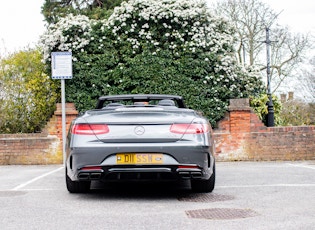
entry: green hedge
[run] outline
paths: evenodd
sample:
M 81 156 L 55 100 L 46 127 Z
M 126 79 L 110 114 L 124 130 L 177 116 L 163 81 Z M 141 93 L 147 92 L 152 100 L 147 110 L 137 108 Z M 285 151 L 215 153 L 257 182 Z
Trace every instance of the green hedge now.
M 184 96 L 187 105 L 192 108 L 203 111 L 213 125 L 224 115 L 230 98 L 248 97 L 249 95 L 260 94 L 263 88 L 259 76 L 259 72 L 251 68 L 246 69 L 235 61 L 234 42 L 234 30 L 227 22 L 211 14 L 204 1 L 192 1 L 169 0 L 160 1 L 146 0 L 131 0 L 115 8 L 113 14 L 106 20 L 92 20 L 82 15 L 76 16 L 70 15 L 49 27 L 42 39 L 45 60 L 50 67 L 50 52 L 55 51 L 72 51 L 74 78 L 66 81 L 66 93 L 68 102 L 74 102 L 79 111 L 94 108 L 97 98 L 102 95 L 130 93 L 152 93 L 175 94 Z

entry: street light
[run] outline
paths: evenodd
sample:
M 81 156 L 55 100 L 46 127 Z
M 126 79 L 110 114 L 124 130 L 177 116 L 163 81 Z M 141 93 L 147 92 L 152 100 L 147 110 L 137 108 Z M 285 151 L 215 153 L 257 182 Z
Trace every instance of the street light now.
M 273 127 L 274 125 L 274 108 L 272 98 L 271 87 L 270 82 L 271 84 L 271 80 L 270 61 L 270 46 L 271 42 L 269 36 L 269 30 L 270 30 L 267 26 L 266 29 L 266 39 L 265 44 L 266 42 L 267 58 L 267 93 L 269 101 L 267 103 L 268 110 L 267 119 L 267 126 L 269 127 Z

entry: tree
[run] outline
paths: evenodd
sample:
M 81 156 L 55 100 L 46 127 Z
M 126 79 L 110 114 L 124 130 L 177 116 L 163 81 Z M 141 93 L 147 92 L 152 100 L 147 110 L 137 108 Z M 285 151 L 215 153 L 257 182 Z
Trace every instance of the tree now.
M 20 51 L 0 60 L 0 107 L 1 111 L 0 122 L 0 133 L 17 133 L 22 132 L 26 133 L 39 132 L 44 126 L 51 115 L 55 107 L 55 104 L 58 98 L 58 92 L 57 87 L 55 84 L 45 72 L 45 66 L 42 62 L 42 55 L 40 50 L 36 49 L 37 50 L 30 50 Z
M 309 62 L 305 64 L 305 68 L 300 71 L 297 75 L 298 77 L 299 83 L 300 84 L 296 85 L 297 90 L 303 92 L 301 99 L 310 103 L 311 103 L 315 104 L 315 57 L 313 57 Z
M 289 126 L 291 126 L 312 125 L 311 115 L 313 111 L 311 105 L 304 102 L 300 100 L 295 99 L 289 100 L 288 100 L 283 103 L 283 107 L 280 114 L 282 125 Z
M 275 12 L 266 4 L 258 0 L 225 0 L 217 3 L 216 8 L 216 12 L 231 21 L 236 29 L 238 43 L 237 44 L 237 56 L 240 63 L 259 66 L 263 76 L 266 76 L 266 60 L 265 52 L 266 28 L 270 28 L 272 36 L 271 63 L 271 77 L 273 90 L 271 91 L 275 92 L 284 80 L 286 78 L 292 75 L 294 70 L 302 60 L 303 56 L 310 46 L 310 39 L 308 35 L 301 35 L 291 33 L 288 28 L 276 24 L 277 19 L 281 16 L 281 13 Z
M 310 40 L 308 35 L 297 34 L 295 35 L 289 32 L 290 31 L 286 28 L 275 30 L 274 40 L 276 41 L 275 45 L 271 45 L 271 58 L 272 62 L 271 67 L 271 79 L 273 86 L 273 92 L 275 92 L 281 85 L 285 79 L 290 78 L 294 81 L 298 80 L 296 77 L 291 76 L 295 76 L 302 63 L 306 53 L 310 47 Z
M 253 109 L 253 110 L 262 122 L 266 125 L 268 124 L 267 119 L 268 121 L 268 109 L 266 105 L 269 101 L 269 97 L 267 94 L 263 93 L 263 94 L 254 97 L 250 97 L 250 105 Z M 281 125 L 283 125 L 281 114 L 282 109 L 282 105 L 278 98 L 274 95 L 272 95 L 272 99 L 274 108 L 274 122 L 276 126 Z
M 258 73 L 252 68 L 247 70 L 236 63 L 234 47 L 234 31 L 226 21 L 219 19 L 208 11 L 205 1 L 184 0 L 165 0 L 161 1 L 149 0 L 130 0 L 115 8 L 114 12 L 108 19 L 100 20 L 91 20 L 87 17 L 70 15 L 49 27 L 47 32 L 42 38 L 45 60 L 49 62 L 51 51 L 72 51 L 74 59 L 74 79 L 67 81 L 66 88 L 68 101 L 75 102 L 77 108 L 81 111 L 93 108 L 96 100 L 100 95 L 128 93 L 163 93 L 184 95 L 188 106 L 204 112 L 213 124 L 225 114 L 229 98 L 246 97 L 250 94 L 259 94 L 262 89 L 262 84 L 258 79 Z
M 48 24 L 54 24 L 58 22 L 62 18 L 70 14 L 79 15 L 85 15 L 91 18 L 97 19 L 109 17 L 110 13 L 113 8 L 120 5 L 123 0 L 45 0 L 45 1 L 42 7 L 42 13 L 45 19 Z

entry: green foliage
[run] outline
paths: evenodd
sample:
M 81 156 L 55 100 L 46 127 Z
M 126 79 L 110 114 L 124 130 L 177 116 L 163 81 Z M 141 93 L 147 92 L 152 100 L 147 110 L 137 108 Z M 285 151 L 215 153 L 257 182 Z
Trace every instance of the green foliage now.
M 109 17 L 113 8 L 120 5 L 123 0 L 96 0 L 92 1 L 88 0 L 58 0 L 54 1 L 50 0 L 45 0 L 45 1 L 42 7 L 42 14 L 44 15 L 45 21 L 49 24 L 54 24 L 58 22 L 61 18 L 65 17 L 70 14 L 79 15 L 85 15 L 92 19 L 100 19 Z
M 273 95 L 272 94 L 272 98 L 274 107 L 274 120 L 276 126 L 289 126 L 310 125 L 314 125 L 314 117 L 313 115 L 315 110 L 315 106 L 312 104 L 308 104 L 302 101 L 296 100 L 289 100 L 285 102 L 281 103 L 277 96 Z M 267 103 L 269 99 L 267 94 L 262 94 L 258 97 L 250 97 L 250 105 L 258 116 L 264 123 L 266 126 L 267 122 L 267 118 L 268 110 Z
M 258 97 L 250 97 L 250 105 L 253 109 L 254 111 L 263 122 L 266 126 L 267 124 L 267 119 L 268 111 L 267 102 L 269 102 L 269 98 L 267 94 L 262 94 Z M 277 96 L 273 95 L 272 96 L 272 100 L 274 108 L 274 122 L 275 126 L 280 125 L 282 125 L 281 115 L 282 105 L 280 101 Z
M 312 113 L 314 117 L 314 106 L 312 107 L 311 105 L 299 100 L 289 100 L 285 102 L 284 101 L 282 110 L 280 114 L 282 122 L 282 125 L 287 126 L 291 126 L 310 125 L 314 124 L 314 119 L 312 122 Z
M 74 79 L 66 81 L 66 92 L 67 100 L 75 103 L 80 112 L 94 107 L 97 99 L 100 95 L 131 93 L 152 93 L 175 94 L 184 96 L 187 105 L 194 109 L 202 111 L 210 120 L 213 125 L 223 116 L 230 98 L 247 97 L 261 92 L 262 84 L 258 77 L 259 73 L 253 69 L 245 69 L 236 63 L 233 48 L 234 32 L 227 22 L 214 16 L 207 10 L 205 2 L 199 1 L 192 1 L 166 0 L 162 1 L 144 0 L 131 0 L 114 9 L 114 13 L 107 20 L 90 20 L 86 17 L 70 15 L 49 28 L 47 32 L 42 38 L 45 60 L 49 63 L 50 51 L 72 51 L 74 63 Z
M 42 62 L 42 55 L 40 50 L 27 50 L 15 53 L 4 59 L 0 60 L 0 107 L 1 111 L 0 124 L 0 133 L 27 133 L 38 132 L 44 126 L 51 115 L 54 109 L 55 104 L 58 97 L 58 92 L 56 84 L 44 73 L 45 69 L 45 65 Z

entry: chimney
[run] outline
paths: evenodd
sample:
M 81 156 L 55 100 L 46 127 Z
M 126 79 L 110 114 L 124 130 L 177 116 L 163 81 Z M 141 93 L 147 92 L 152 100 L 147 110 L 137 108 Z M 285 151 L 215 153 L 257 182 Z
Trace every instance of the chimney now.
M 288 92 L 288 100 L 293 100 L 294 98 L 294 92 L 290 91 L 292 92 Z
M 284 94 L 280 94 L 280 99 L 282 103 L 286 102 L 287 98 L 285 97 L 288 95 Z

